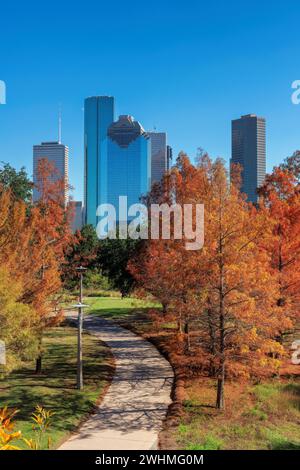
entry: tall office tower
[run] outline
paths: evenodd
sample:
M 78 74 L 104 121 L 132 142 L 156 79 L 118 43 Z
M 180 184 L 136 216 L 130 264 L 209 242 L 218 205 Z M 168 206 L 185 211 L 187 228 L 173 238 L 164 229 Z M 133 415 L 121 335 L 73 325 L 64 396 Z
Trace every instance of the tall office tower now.
M 149 137 L 140 124 L 130 116 L 126 115 L 120 116 L 118 121 L 114 122 L 114 98 L 105 96 L 86 98 L 85 103 L 85 217 L 86 223 L 96 226 L 98 221 L 96 214 L 97 207 L 102 204 L 111 204 L 115 207 L 117 218 L 119 213 L 119 196 L 127 196 L 127 202 L 128 206 L 135 203 L 139 203 L 141 195 L 147 193 L 150 186 L 151 164 L 151 145 Z
M 85 216 L 86 223 L 96 226 L 97 221 L 96 212 L 97 208 L 105 196 L 106 175 L 102 168 L 107 167 L 107 130 L 114 120 L 114 98 L 107 96 L 96 96 L 85 99 L 84 116 L 84 144 L 85 166 L 84 196 Z
M 167 170 L 170 170 L 171 166 L 172 157 L 173 155 L 173 151 L 171 146 L 167 145 Z
M 72 227 L 72 231 L 74 234 L 77 230 L 81 230 L 83 226 L 84 222 L 84 210 L 83 206 L 82 201 L 70 201 L 70 205 L 72 213 L 72 224 L 71 229 Z
M 250 202 L 257 202 L 258 197 L 257 192 L 257 188 L 263 183 L 266 172 L 266 123 L 264 118 L 255 116 L 254 114 L 245 115 L 238 119 L 232 121 L 232 155 L 231 162 L 235 164 L 240 164 L 242 168 L 242 192 L 246 193 Z
M 53 182 L 63 178 L 64 182 L 63 197 L 66 206 L 68 202 L 68 159 L 69 151 L 68 147 L 64 145 L 59 141 L 53 142 L 42 142 L 41 145 L 33 145 L 33 181 L 34 185 L 33 194 L 33 202 L 36 202 L 39 198 L 39 193 L 36 187 L 38 180 L 38 162 L 42 159 L 46 159 L 54 164 L 57 174 L 55 174 L 49 179 Z
M 106 183 L 101 198 L 102 202 L 112 204 L 116 209 L 118 218 L 119 202 L 119 196 L 127 196 L 127 203 L 128 207 L 133 204 L 139 203 L 141 196 L 146 194 L 149 191 L 151 182 L 151 142 L 148 135 L 139 122 L 134 120 L 132 116 L 126 115 L 121 115 L 117 121 L 111 124 L 108 130 L 107 157 L 106 163 L 102 167 L 102 171 L 106 178 Z
M 161 181 L 162 177 L 168 169 L 168 153 L 167 138 L 166 133 L 160 132 L 148 132 L 151 142 L 151 184 Z

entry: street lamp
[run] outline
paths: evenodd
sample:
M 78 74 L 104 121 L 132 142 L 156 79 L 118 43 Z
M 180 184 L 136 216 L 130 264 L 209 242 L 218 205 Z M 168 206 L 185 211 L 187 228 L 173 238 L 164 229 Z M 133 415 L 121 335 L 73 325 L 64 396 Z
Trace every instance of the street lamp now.
M 80 289 L 79 302 L 82 303 L 83 299 L 83 272 L 87 270 L 87 268 L 82 266 L 77 267 L 76 269 L 80 274 Z
M 83 317 L 83 308 L 87 306 L 88 305 L 83 304 L 80 302 L 72 307 L 77 308 L 78 308 L 78 319 L 77 340 L 77 389 L 80 389 L 79 390 L 83 388 L 83 375 L 82 354 L 82 339 Z
M 80 291 L 79 300 L 78 304 L 73 307 L 78 308 L 78 319 L 77 342 L 77 389 L 83 389 L 83 377 L 82 354 L 82 340 L 83 318 L 83 309 L 86 305 L 82 304 L 83 296 L 83 273 L 87 268 L 81 266 L 75 269 L 80 273 Z

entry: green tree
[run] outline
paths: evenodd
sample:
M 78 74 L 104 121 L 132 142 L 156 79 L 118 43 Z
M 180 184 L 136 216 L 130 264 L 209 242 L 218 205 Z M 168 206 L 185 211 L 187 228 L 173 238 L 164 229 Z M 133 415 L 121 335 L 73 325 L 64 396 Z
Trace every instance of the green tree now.
M 95 279 L 95 274 L 100 274 L 96 272 L 95 262 L 99 241 L 97 237 L 95 229 L 92 225 L 85 225 L 81 230 L 76 232 L 66 252 L 66 261 L 63 273 L 63 281 L 66 288 L 72 289 L 78 286 L 78 275 L 76 268 L 82 265 L 88 269 L 84 277 L 85 285 L 87 285 L 86 281 L 91 280 L 92 283 Z
M 9 164 L 10 163 L 1 162 L 2 167 L 0 167 L 0 183 L 4 189 L 10 188 L 17 199 L 22 200 L 27 204 L 31 202 L 33 184 L 28 177 L 28 176 L 24 166 L 18 171 Z
M 116 238 L 118 239 L 107 239 L 100 241 L 96 263 L 101 270 L 103 274 L 107 275 L 113 288 L 118 289 L 121 293 L 122 297 L 128 296 L 132 291 L 135 285 L 135 280 L 128 269 L 128 263 L 131 258 L 136 252 L 141 244 L 141 240 L 123 239 Z
M 300 182 L 300 150 L 296 150 L 291 156 L 287 157 L 284 161 L 279 167 L 281 170 L 288 171 L 293 174 L 296 179 L 297 179 L 298 183 Z

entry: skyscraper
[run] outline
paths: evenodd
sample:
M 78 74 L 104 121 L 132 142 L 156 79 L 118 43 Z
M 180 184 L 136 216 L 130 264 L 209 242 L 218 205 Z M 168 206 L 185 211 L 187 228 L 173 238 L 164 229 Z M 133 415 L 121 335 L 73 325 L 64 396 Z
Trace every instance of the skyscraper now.
M 70 201 L 71 212 L 72 216 L 72 226 L 71 224 L 72 231 L 74 234 L 77 230 L 81 230 L 83 226 L 84 222 L 84 210 L 83 206 L 82 201 Z
M 84 143 L 85 165 L 84 198 L 85 213 L 86 223 L 96 226 L 97 221 L 96 214 L 97 208 L 101 202 L 101 190 L 104 197 L 105 195 L 104 187 L 106 183 L 105 179 L 106 175 L 101 169 L 106 167 L 107 155 L 107 129 L 114 120 L 114 98 L 107 96 L 96 96 L 85 99 L 84 118 Z
M 119 210 L 119 196 L 127 196 L 127 206 L 140 202 L 140 197 L 150 189 L 151 169 L 151 143 L 148 135 L 139 122 L 128 115 L 123 115 L 119 117 L 118 121 L 114 122 L 114 99 L 110 97 L 92 97 L 85 100 L 85 205 L 86 223 L 96 226 L 98 220 L 96 214 L 97 207 L 102 204 L 110 204 L 115 207 L 117 218 Z
M 126 115 L 121 115 L 118 120 L 112 124 L 108 129 L 108 138 L 107 159 L 106 166 L 103 165 L 102 170 L 107 177 L 107 182 L 102 195 L 102 202 L 107 202 L 115 206 L 118 213 L 118 205 L 119 196 L 127 196 L 127 202 L 128 206 L 135 204 L 140 202 L 140 197 L 148 192 L 150 188 L 151 176 L 151 143 L 148 135 L 139 122 L 134 120 L 132 116 Z
M 68 159 L 69 151 L 68 147 L 57 141 L 54 142 L 43 142 L 39 145 L 33 145 L 33 180 L 34 184 L 33 195 L 33 201 L 36 202 L 39 198 L 39 193 L 36 187 L 38 180 L 38 162 L 42 159 L 46 159 L 54 164 L 57 174 L 53 175 L 51 178 L 52 181 L 56 181 L 63 178 L 64 182 L 63 196 L 66 206 L 68 202 Z
M 173 155 L 173 151 L 171 146 L 169 145 L 167 145 L 167 170 L 169 170 L 170 169 Z
M 246 193 L 249 201 L 257 202 L 257 188 L 263 183 L 266 172 L 266 126 L 265 119 L 252 114 L 247 114 L 238 119 L 232 121 L 232 154 L 231 163 L 240 164 L 242 168 L 242 192 Z
M 151 143 L 151 185 L 155 182 L 159 182 L 162 178 L 165 173 L 169 168 L 170 147 L 167 144 L 167 137 L 166 133 L 162 132 L 149 132 Z

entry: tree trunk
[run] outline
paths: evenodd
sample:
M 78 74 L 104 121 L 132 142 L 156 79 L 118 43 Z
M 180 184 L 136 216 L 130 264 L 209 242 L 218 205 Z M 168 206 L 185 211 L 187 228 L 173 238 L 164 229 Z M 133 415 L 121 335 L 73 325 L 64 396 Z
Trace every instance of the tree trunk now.
M 184 332 L 186 336 L 185 351 L 186 353 L 190 352 L 191 345 L 190 342 L 190 331 L 189 318 L 188 318 L 184 325 Z
M 41 374 L 42 372 L 42 336 L 39 337 L 38 355 L 36 359 L 36 363 L 35 374 Z
M 219 409 L 224 410 L 225 408 L 224 390 L 225 378 L 225 365 L 223 362 L 220 375 L 217 382 L 217 394 L 216 407 Z
M 216 407 L 219 409 L 224 410 L 225 408 L 224 389 L 225 377 L 225 311 L 224 298 L 225 300 L 224 287 L 225 279 L 224 272 L 223 249 L 223 244 L 222 237 L 220 236 L 219 243 L 219 247 L 220 257 L 219 266 L 220 270 L 219 275 L 219 337 L 219 365 L 217 387 L 217 392 Z M 222 233 L 222 212 L 221 210 L 220 219 L 220 234 Z
M 184 330 L 183 329 L 182 313 L 180 309 L 179 315 L 179 319 L 178 317 L 177 323 L 178 333 L 181 334 L 182 334 Z
M 208 320 L 208 324 L 210 340 L 210 348 L 209 346 L 211 356 L 209 370 L 211 377 L 215 377 L 216 371 L 215 363 L 216 349 L 216 338 L 215 327 L 213 323 L 213 314 L 212 310 L 210 306 L 210 299 L 208 299 L 209 308 L 208 308 L 207 312 Z
M 39 355 L 36 360 L 36 365 L 35 374 L 41 374 L 42 372 L 42 355 Z

